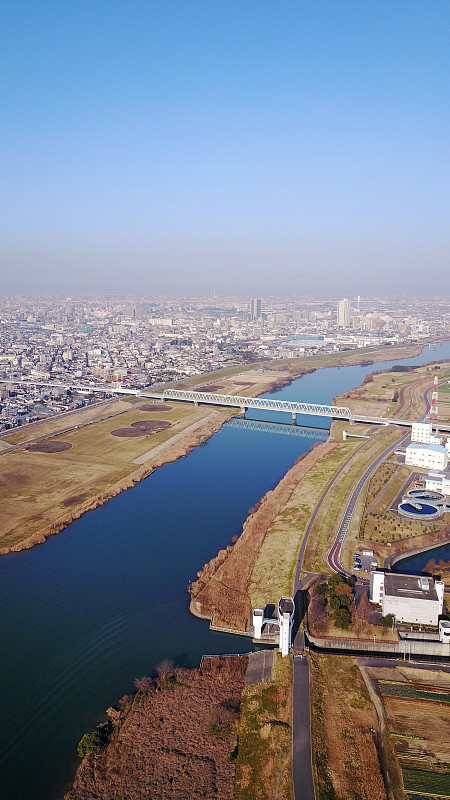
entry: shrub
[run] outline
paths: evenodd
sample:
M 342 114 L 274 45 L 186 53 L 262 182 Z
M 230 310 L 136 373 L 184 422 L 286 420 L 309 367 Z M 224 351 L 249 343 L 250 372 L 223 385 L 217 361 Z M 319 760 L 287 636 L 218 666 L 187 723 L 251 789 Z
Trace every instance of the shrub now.
M 79 743 L 77 748 L 78 756 L 82 759 L 89 754 L 99 754 L 105 749 L 109 742 L 110 736 L 110 731 L 107 726 L 103 726 L 89 733 L 85 733 Z

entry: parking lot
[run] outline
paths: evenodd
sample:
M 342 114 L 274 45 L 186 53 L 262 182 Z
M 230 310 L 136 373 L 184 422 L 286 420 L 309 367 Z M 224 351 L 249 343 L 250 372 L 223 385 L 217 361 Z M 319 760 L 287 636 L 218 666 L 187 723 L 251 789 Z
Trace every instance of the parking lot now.
M 377 557 L 372 551 L 362 549 L 362 550 L 355 552 L 353 558 L 353 573 L 358 576 L 363 573 L 368 573 L 379 565 Z

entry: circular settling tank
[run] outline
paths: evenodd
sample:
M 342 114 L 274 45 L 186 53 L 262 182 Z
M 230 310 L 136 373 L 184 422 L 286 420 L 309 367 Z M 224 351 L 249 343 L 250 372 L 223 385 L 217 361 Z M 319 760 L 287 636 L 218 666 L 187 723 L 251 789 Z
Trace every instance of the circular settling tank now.
M 407 492 L 402 500 L 407 502 L 409 498 L 416 503 L 429 503 L 436 507 L 445 505 L 446 499 L 444 495 L 439 492 L 421 489 L 415 489 Z
M 433 520 L 439 518 L 442 514 L 442 509 L 430 504 L 424 503 L 419 503 L 416 499 L 414 503 L 408 502 L 403 502 L 399 504 L 398 509 L 399 514 L 405 517 L 421 520 Z

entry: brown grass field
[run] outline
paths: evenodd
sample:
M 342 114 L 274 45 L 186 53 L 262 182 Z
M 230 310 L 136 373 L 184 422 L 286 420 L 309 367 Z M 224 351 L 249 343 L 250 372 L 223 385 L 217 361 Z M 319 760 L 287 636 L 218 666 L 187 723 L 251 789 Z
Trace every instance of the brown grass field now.
M 371 727 L 375 728 L 377 723 L 376 713 L 354 657 L 317 654 L 310 653 L 309 657 L 310 663 L 312 736 L 313 758 L 318 798 L 336 798 L 348 800 L 386 800 L 386 794 Z
M 246 687 L 243 693 L 240 719 L 238 725 L 239 746 L 236 767 L 236 783 L 234 800 L 292 800 L 293 792 L 291 773 L 292 767 L 292 665 L 290 659 L 277 655 L 272 682 Z
M 60 530 L 81 514 L 132 485 L 160 465 L 183 455 L 218 429 L 223 422 L 236 412 L 232 410 L 182 403 L 164 406 L 164 430 L 146 432 L 139 430 L 138 435 L 120 437 L 111 435 L 118 427 L 134 431 L 143 424 L 143 414 L 139 405 L 121 400 L 92 409 L 86 408 L 55 420 L 24 427 L 4 437 L 5 444 L 24 444 L 22 448 L 3 453 L 0 462 L 0 496 L 3 512 L 0 524 L 0 553 L 29 546 Z M 247 370 L 250 385 L 244 390 L 249 394 L 260 393 L 272 385 L 290 378 L 287 371 L 273 370 L 269 371 Z M 132 462 L 137 458 L 165 444 L 166 449 L 140 467 Z M 147 421 L 158 420 L 160 410 L 143 399 L 140 404 L 145 410 Z M 235 369 L 223 382 L 226 392 L 237 393 L 233 378 L 239 377 L 242 370 Z M 27 448 L 30 437 L 49 436 L 39 446 L 40 453 Z M 170 440 L 195 424 L 202 425 L 172 446 Z M 50 452 L 61 440 L 72 446 L 64 452 Z M 57 432 L 68 426 L 72 428 L 58 436 Z
M 73 787 L 65 796 L 66 800 L 106 800 L 154 798 L 160 800 L 199 800 L 213 797 L 217 800 L 232 800 L 234 788 L 237 740 L 235 728 L 240 709 L 247 659 L 243 656 L 228 658 L 206 658 L 200 670 L 179 669 L 153 681 L 145 677 L 136 682 L 140 690 L 132 697 L 127 695 L 120 703 L 120 710 L 108 709 L 111 731 L 111 742 L 101 754 L 86 756 L 79 767 Z

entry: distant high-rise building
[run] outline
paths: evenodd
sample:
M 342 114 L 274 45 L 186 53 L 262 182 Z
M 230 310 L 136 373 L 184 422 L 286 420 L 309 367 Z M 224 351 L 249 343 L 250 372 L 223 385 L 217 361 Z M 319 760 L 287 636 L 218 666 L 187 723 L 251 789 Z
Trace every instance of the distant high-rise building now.
M 260 298 L 253 298 L 250 302 L 250 315 L 252 320 L 260 319 L 262 315 L 262 302 Z
M 338 301 L 337 314 L 337 325 L 340 327 L 349 327 L 350 323 L 350 301 L 346 298 Z

